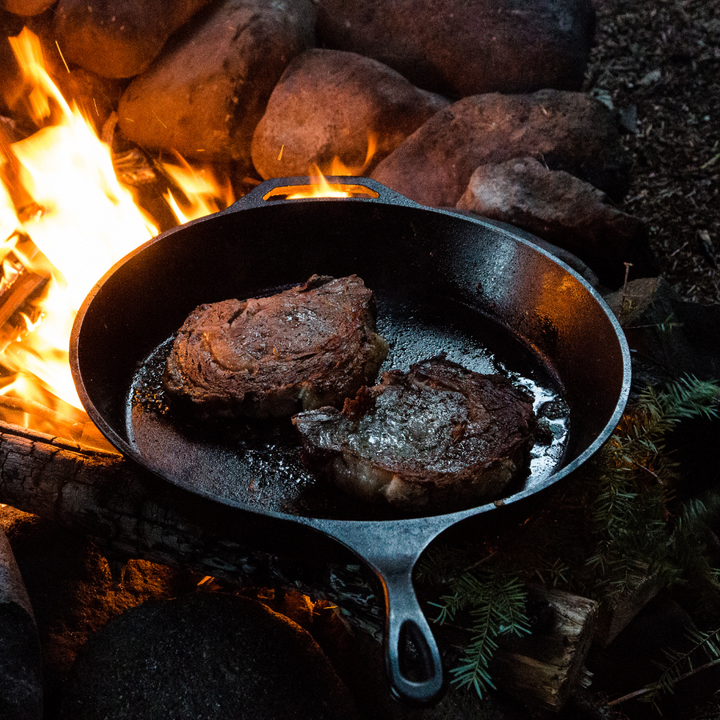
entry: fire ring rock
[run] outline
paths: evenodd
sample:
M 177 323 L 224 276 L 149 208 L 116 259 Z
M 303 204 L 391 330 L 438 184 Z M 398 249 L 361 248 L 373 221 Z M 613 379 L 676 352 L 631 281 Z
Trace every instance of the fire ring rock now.
M 325 173 L 331 172 L 332 161 L 337 157 L 356 174 L 365 174 L 435 113 L 449 104 L 448 100 L 415 87 L 397 72 L 379 62 L 353 53 L 313 48 L 296 57 L 286 70 L 272 93 L 265 113 L 253 135 L 252 156 L 256 170 L 265 178 L 307 175 L 314 163 Z M 370 136 L 377 142 L 371 162 L 365 166 Z
M 327 47 L 354 52 L 374 58 L 397 70 L 417 86 L 453 97 L 459 97 L 489 92 L 528 92 L 547 87 L 579 91 L 588 61 L 595 25 L 595 14 L 590 0 L 419 0 L 319 0 L 318 36 Z
M 211 162 L 237 161 L 249 168 L 252 134 L 263 113 L 274 86 L 293 57 L 314 44 L 315 11 L 311 0 L 275 0 L 271 3 L 254 0 L 226 0 L 174 38 L 174 42 L 146 72 L 133 80 L 121 98 L 118 109 L 119 127 L 128 139 L 146 148 L 177 151 L 187 158 L 196 158 Z
M 458 209 L 469 210 L 485 217 L 517 226 L 575 254 L 591 267 L 607 287 L 618 287 L 624 280 L 626 262 L 633 263 L 633 277 L 656 275 L 658 269 L 649 247 L 647 227 L 642 220 L 623 212 L 613 204 L 605 193 L 564 171 L 552 171 L 533 158 L 519 158 L 504 163 L 480 166 L 473 174 L 467 189 L 457 204 Z
M 164 0 L 144 0 L 140 2 L 130 2 L 126 0 L 60 0 L 55 10 L 54 33 L 64 56 L 68 61 L 105 77 L 116 78 L 131 77 L 145 70 L 162 49 L 169 36 L 212 0 L 175 0 L 169 3 Z
M 473 172 L 481 165 L 502 163 L 515 158 L 532 156 L 552 170 L 564 170 L 595 186 L 617 201 L 627 190 L 631 158 L 622 146 L 617 121 L 610 109 L 588 94 L 553 90 L 543 90 L 528 95 L 485 94 L 465 98 L 440 111 L 417 130 L 375 168 L 373 178 L 421 204 L 439 207 L 455 206 L 466 189 Z
M 350 692 L 334 673 L 327 659 L 310 635 L 291 621 L 253 600 L 217 593 L 194 593 L 175 600 L 145 603 L 112 620 L 90 640 L 73 667 L 60 720 L 170 720 L 208 718 L 219 720 L 359 720 Z

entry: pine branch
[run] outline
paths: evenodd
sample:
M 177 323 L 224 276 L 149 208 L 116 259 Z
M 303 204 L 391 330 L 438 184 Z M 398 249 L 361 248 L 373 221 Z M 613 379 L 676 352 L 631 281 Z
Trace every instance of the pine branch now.
M 615 432 L 573 492 L 566 493 L 553 512 L 539 514 L 541 530 L 533 526 L 537 518 L 519 528 L 510 538 L 488 540 L 492 545 L 477 545 L 459 551 L 445 548 L 427 553 L 417 568 L 416 579 L 441 591 L 435 621 L 444 624 L 462 614 L 471 637 L 457 666 L 451 670 L 453 684 L 474 689 L 480 696 L 494 686 L 489 668 L 501 634 L 528 632 L 524 591 L 518 576 L 535 576 L 554 585 L 562 582 L 610 605 L 653 575 L 665 584 L 688 582 L 700 584 L 716 604 L 720 591 L 720 572 L 713 567 L 705 551 L 711 533 L 707 525 L 708 509 L 701 501 L 687 501 L 670 512 L 678 470 L 665 448 L 666 436 L 677 424 L 691 417 L 720 417 L 720 386 L 687 376 L 660 393 L 649 387 L 636 410 L 625 415 Z M 673 677 L 678 678 L 687 667 L 681 658 L 668 655 L 669 667 L 681 668 Z M 557 511 L 561 504 L 565 519 L 572 517 L 572 523 L 557 523 Z M 651 696 L 651 689 L 644 689 L 634 696 Z M 709 504 L 720 506 L 720 495 Z
M 684 544 L 689 547 L 688 516 L 683 533 L 674 531 L 668 521 L 668 505 L 672 497 L 672 488 L 677 478 L 677 467 L 665 454 L 665 437 L 682 420 L 695 417 L 719 417 L 720 388 L 717 384 L 687 376 L 670 385 L 662 394 L 649 387 L 642 395 L 640 404 L 633 414 L 625 416 L 602 453 L 603 470 L 598 481 L 598 490 L 594 504 L 593 517 L 596 550 L 586 561 L 586 566 L 595 573 L 594 592 L 600 599 L 612 604 L 619 594 L 632 590 L 648 573 L 659 574 L 665 583 L 678 579 L 679 571 L 676 561 Z M 704 577 L 711 578 L 710 567 L 704 567 Z
M 527 594 L 519 578 L 496 569 L 484 569 L 480 575 L 467 571 L 451 583 L 454 593 L 441 597 L 441 603 L 431 603 L 440 609 L 436 622 L 443 623 L 454 618 L 460 612 L 469 610 L 471 638 L 462 655 L 458 665 L 450 670 L 453 683 L 461 687 L 473 688 L 480 697 L 494 686 L 489 673 L 489 665 L 498 647 L 496 638 L 503 635 L 529 633 L 529 624 L 525 609 Z
M 612 707 L 623 703 L 631 699 L 642 698 L 650 694 L 654 690 L 650 687 L 645 687 L 618 698 L 607 703 L 607 707 Z M 678 682 L 698 673 L 720 664 L 720 657 L 707 663 L 700 667 L 695 668 L 691 671 L 685 673 L 678 677 L 677 682 Z
M 645 702 L 655 703 L 659 695 L 665 693 L 672 693 L 676 684 L 685 679 L 700 672 L 720 664 L 720 648 L 717 642 L 720 638 L 720 627 L 710 632 L 695 630 L 688 631 L 688 637 L 694 645 L 685 652 L 670 650 L 663 651 L 670 662 L 663 667 L 663 673 L 657 681 L 643 688 L 608 703 L 608 706 L 618 705 L 630 699 L 640 698 Z M 692 657 L 701 651 L 705 652 L 706 656 L 710 658 L 708 662 L 698 668 L 693 666 Z

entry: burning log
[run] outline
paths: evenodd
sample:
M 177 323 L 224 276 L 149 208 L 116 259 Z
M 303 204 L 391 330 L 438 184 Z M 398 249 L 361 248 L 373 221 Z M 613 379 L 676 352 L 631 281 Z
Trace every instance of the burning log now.
M 180 567 L 236 584 L 256 586 L 292 586 L 310 595 L 324 595 L 341 605 L 354 607 L 357 622 L 378 633 L 381 622 L 381 605 L 370 608 L 374 601 L 370 573 L 359 573 L 351 555 L 345 554 L 346 565 L 331 564 L 324 568 L 300 560 L 249 549 L 257 546 L 260 535 L 267 534 L 260 521 L 237 510 L 201 498 L 163 481 L 116 453 L 99 450 L 17 426 L 0 423 L 0 502 L 53 521 L 83 534 L 94 541 L 110 559 L 141 558 L 152 562 Z M 282 549 L 279 544 L 268 541 L 269 550 Z
M 202 498 L 163 481 L 118 454 L 95 449 L 16 426 L 0 423 L 0 502 L 57 522 L 92 539 L 114 564 L 133 558 L 179 567 L 238 585 L 296 589 L 315 598 L 326 598 L 342 607 L 353 623 L 379 639 L 382 626 L 382 605 L 376 594 L 374 577 L 347 551 L 321 544 L 309 557 L 322 557 L 321 564 L 278 553 L 270 541 L 264 551 L 254 549 L 267 521 Z M 581 676 L 598 609 L 592 601 L 565 593 L 540 588 L 531 590 L 533 603 L 550 607 L 551 620 L 534 634 L 501 649 L 497 657 L 497 677 L 500 688 L 556 710 L 563 706 Z M 281 538 L 276 548 L 288 551 L 287 538 Z M 306 534 L 302 538 L 303 543 L 313 542 Z

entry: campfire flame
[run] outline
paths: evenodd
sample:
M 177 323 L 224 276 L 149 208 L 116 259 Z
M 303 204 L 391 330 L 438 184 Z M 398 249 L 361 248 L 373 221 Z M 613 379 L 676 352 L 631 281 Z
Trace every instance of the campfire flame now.
M 24 314 L 15 312 L 14 323 L 3 317 L 0 340 L 0 401 L 6 418 L 37 430 L 57 432 L 57 414 L 74 422 L 87 422 L 73 384 L 68 361 L 68 341 L 75 314 L 97 280 L 123 256 L 158 233 L 153 220 L 138 206 L 131 191 L 117 180 L 110 148 L 97 137 L 93 128 L 77 108 L 67 103 L 47 72 L 39 39 L 27 29 L 9 40 L 23 72 L 32 119 L 40 129 L 31 136 L 14 143 L 3 142 L 0 157 L 0 254 L 2 265 L 0 296 L 8 295 L 23 278 L 26 290 L 20 293 Z M 220 193 L 207 176 L 193 169 L 179 157 L 179 165 L 166 164 L 163 170 L 180 190 L 181 200 L 169 194 L 168 200 L 180 223 L 218 210 L 212 199 L 221 193 L 229 202 L 233 201 L 227 188 Z
M 176 156 L 178 164 L 163 163 L 163 170 L 167 176 L 182 193 L 181 200 L 170 190 L 166 193 L 165 198 L 179 222 L 184 223 L 211 214 L 231 205 L 235 200 L 234 194 L 228 178 L 223 183 L 217 179 L 211 169 L 199 168 L 193 168 L 178 153 Z
M 325 175 L 315 164 L 309 171 L 310 184 L 287 195 L 287 199 L 296 199 L 326 197 L 339 197 L 344 198 L 356 196 L 366 196 L 377 197 L 377 193 L 359 185 L 353 185 L 329 183 Z M 362 176 L 373 158 L 377 148 L 377 138 L 371 133 L 368 137 L 368 145 L 365 160 L 361 166 L 346 166 L 339 157 L 334 158 L 327 174 L 331 176 Z
M 119 182 L 114 169 L 112 149 L 98 138 L 91 124 L 75 106 L 67 102 L 48 74 L 38 38 L 26 28 L 9 40 L 23 73 L 25 88 L 23 96 L 38 130 L 29 137 L 12 143 L 0 133 L 0 388 L 0 417 L 32 429 L 84 440 L 90 427 L 90 442 L 102 442 L 81 407 L 70 373 L 67 348 L 73 321 L 82 302 L 97 281 L 123 256 L 158 233 L 155 223 L 138 204 L 131 189 Z M 235 201 L 229 181 L 219 181 L 211 170 L 192 167 L 178 155 L 176 163 L 165 163 L 158 167 L 174 188 L 165 197 L 179 224 L 223 209 Z M 330 184 L 316 167 L 312 184 L 287 197 L 378 195 L 364 186 Z M 375 153 L 375 138 L 369 137 L 366 161 L 361 168 L 346 167 L 337 159 L 328 171 L 334 175 L 361 175 Z

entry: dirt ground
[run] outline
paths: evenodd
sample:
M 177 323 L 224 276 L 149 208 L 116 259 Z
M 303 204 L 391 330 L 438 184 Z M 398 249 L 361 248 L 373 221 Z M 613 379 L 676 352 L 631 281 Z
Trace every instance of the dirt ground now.
M 720 0 L 593 0 L 597 11 L 596 43 L 586 77 L 585 88 L 618 110 L 627 134 L 624 140 L 636 159 L 631 187 L 622 209 L 648 221 L 651 242 L 664 275 L 683 298 L 705 304 L 720 304 L 720 49 Z

